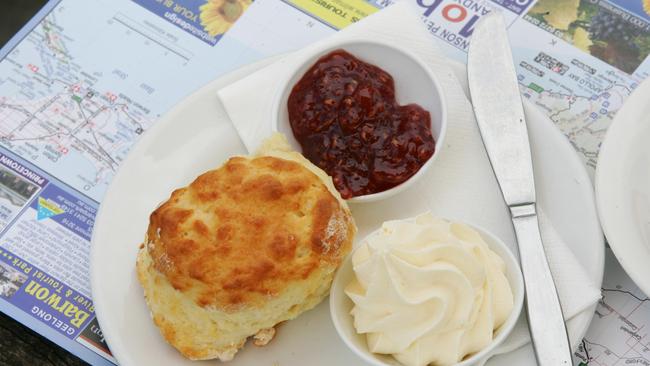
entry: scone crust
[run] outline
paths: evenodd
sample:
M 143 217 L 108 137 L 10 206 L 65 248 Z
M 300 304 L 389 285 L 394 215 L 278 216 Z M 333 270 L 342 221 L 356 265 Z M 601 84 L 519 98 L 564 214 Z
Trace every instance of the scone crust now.
M 188 186 L 174 191 L 169 199 L 151 214 L 145 242 L 137 260 L 138 276 L 143 286 L 154 321 L 167 341 L 191 359 L 230 358 L 249 336 L 289 319 L 316 305 L 326 296 L 335 270 L 350 249 L 356 228 L 348 208 L 324 183 L 319 177 L 300 163 L 272 156 L 250 157 L 232 157 L 221 168 L 204 173 Z
M 349 218 L 319 178 L 298 163 L 273 157 L 260 157 L 252 159 L 237 157 L 228 160 L 222 168 L 201 175 L 187 187 L 174 191 L 170 199 L 152 213 L 147 234 L 149 241 L 146 247 L 153 259 L 155 268 L 165 275 L 174 288 L 193 298 L 199 306 L 235 311 L 240 307 L 259 306 L 270 296 L 276 296 L 294 281 L 305 279 L 319 266 L 329 264 L 336 265 L 349 250 L 350 244 L 346 239 L 351 236 Z

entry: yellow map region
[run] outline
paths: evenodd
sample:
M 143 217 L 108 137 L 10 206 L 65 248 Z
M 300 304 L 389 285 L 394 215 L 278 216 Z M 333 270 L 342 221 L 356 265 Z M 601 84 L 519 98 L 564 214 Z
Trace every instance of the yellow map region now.
M 341 29 L 379 10 L 377 8 L 369 4 L 364 0 L 287 0 L 286 2 L 294 6 L 336 28 Z

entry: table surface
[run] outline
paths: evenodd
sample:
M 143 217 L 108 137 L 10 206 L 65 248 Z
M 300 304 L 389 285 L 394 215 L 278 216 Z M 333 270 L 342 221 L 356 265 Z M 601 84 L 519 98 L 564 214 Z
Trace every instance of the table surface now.
M 28 365 L 68 366 L 87 365 L 87 364 L 43 337 L 4 314 L 0 313 L 0 351 L 0 365 L 9 365 L 13 366 Z
M 9 365 L 13 366 L 28 365 L 69 366 L 88 365 L 65 350 L 4 314 L 0 313 L 0 361 L 0 365 Z M 3 10 L 0 14 L 0 45 L 2 47 L 48 0 L 2 0 Z

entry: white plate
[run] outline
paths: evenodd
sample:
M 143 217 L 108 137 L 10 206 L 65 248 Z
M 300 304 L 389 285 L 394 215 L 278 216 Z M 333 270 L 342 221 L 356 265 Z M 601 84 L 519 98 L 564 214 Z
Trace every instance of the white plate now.
M 650 295 L 650 144 L 650 82 L 646 81 L 637 88 L 617 113 L 601 146 L 596 174 L 596 194 L 600 219 L 610 247 L 626 272 L 645 294 Z
M 245 149 L 216 95 L 217 90 L 267 64 L 270 59 L 243 68 L 212 82 L 180 103 L 143 136 L 122 165 L 103 201 L 94 229 L 92 249 L 92 286 L 97 315 L 104 335 L 116 359 L 123 365 L 194 365 L 165 343 L 152 322 L 135 274 L 135 260 L 137 251 L 147 226 L 149 213 L 176 188 L 188 184 L 200 173 L 218 166 L 231 155 L 245 153 Z M 527 103 L 526 113 L 530 123 L 537 186 L 540 203 L 561 236 L 567 242 L 595 283 L 602 282 L 604 255 L 603 237 L 597 218 L 591 183 L 582 163 L 567 140 L 547 118 Z M 318 307 L 283 325 L 275 338 L 267 347 L 259 348 L 248 344 L 229 365 L 325 365 L 359 365 L 364 364 L 340 340 L 329 317 L 328 304 L 325 300 Z M 462 219 L 486 228 L 514 246 L 514 237 L 506 209 L 495 186 L 480 184 L 493 178 L 486 175 L 483 180 L 473 181 L 473 195 L 489 195 L 493 208 L 488 211 L 478 210 L 469 202 L 448 202 L 444 193 L 422 183 L 413 189 L 427 189 L 422 199 L 417 193 L 406 192 L 391 201 L 353 207 L 361 238 L 379 225 L 383 219 L 413 216 L 428 208 L 441 215 Z M 529 344 L 505 356 L 496 356 L 488 365 L 535 365 L 532 349 Z M 575 345 L 582 338 L 593 316 L 594 306 L 570 320 L 568 327 Z

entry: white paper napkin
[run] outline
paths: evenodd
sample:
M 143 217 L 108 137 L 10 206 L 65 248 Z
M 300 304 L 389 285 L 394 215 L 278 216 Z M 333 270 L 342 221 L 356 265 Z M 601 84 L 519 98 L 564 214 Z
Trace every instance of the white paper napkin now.
M 471 106 L 450 64 L 428 34 L 415 10 L 405 1 L 383 10 L 343 30 L 324 40 L 282 58 L 261 70 L 220 90 L 218 95 L 247 149 L 252 152 L 256 150 L 262 140 L 270 135 L 272 130 L 270 114 L 281 85 L 304 59 L 309 58 L 317 49 L 349 39 L 377 39 L 398 44 L 416 54 L 434 71 L 442 85 L 446 98 L 449 123 L 444 154 L 435 162 L 445 174 L 426 177 L 427 184 L 443 187 L 459 175 L 485 178 L 485 169 L 489 169 L 489 163 L 478 130 Z M 600 289 L 590 278 L 573 253 L 560 237 L 544 214 L 540 211 L 540 226 L 552 272 L 556 283 L 566 319 L 570 319 L 597 302 L 600 297 Z M 492 208 L 495 203 L 475 194 L 469 189 L 461 195 L 448 197 L 462 207 L 481 205 Z M 525 322 L 517 327 L 510 338 L 509 347 L 500 351 L 506 352 L 530 342 Z M 483 183 L 498 189 L 495 179 Z M 452 212 L 447 216 L 453 218 L 456 213 Z M 255 107 L 250 107 L 253 100 Z

